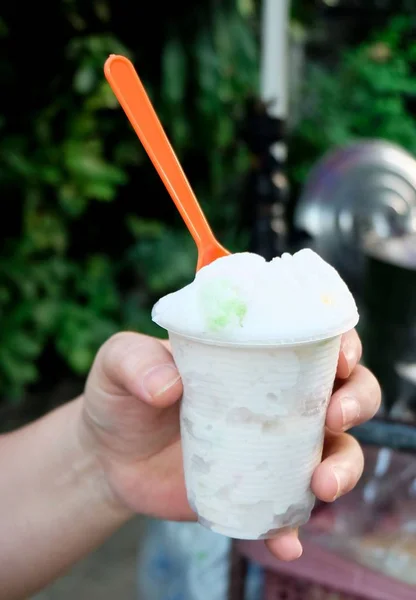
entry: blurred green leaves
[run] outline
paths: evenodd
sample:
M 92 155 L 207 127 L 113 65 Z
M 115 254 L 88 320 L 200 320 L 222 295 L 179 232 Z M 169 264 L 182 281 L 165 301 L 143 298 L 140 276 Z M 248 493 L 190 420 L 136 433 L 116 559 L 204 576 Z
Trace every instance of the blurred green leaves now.
M 57 351 L 76 374 L 84 374 L 88 369 L 98 346 L 110 335 L 117 330 L 116 311 L 120 301 L 114 285 L 114 272 L 107 258 L 99 255 L 90 255 L 85 262 L 75 263 L 56 256 L 35 261 L 30 254 L 23 253 L 0 262 L 1 285 L 0 290 L 1 337 L 0 352 L 0 379 L 3 391 L 13 398 L 17 398 L 25 385 L 34 381 L 37 377 L 36 360 L 40 355 L 46 343 L 53 341 Z
M 144 221 L 134 217 L 130 217 L 129 226 L 138 241 L 131 248 L 128 255 L 128 260 L 133 264 L 140 265 L 140 270 L 147 283 L 150 292 L 158 296 L 187 284 L 193 279 L 197 258 L 195 245 L 187 230 L 183 229 L 176 231 L 156 221 Z
M 118 40 L 107 34 L 72 38 L 65 51 L 68 64 L 74 66 L 73 79 L 66 77 L 57 88 L 58 92 L 33 116 L 30 128 L 21 133 L 7 132 L 0 141 L 0 183 L 4 195 L 13 194 L 20 206 L 20 234 L 7 239 L 0 261 L 0 394 L 12 399 L 20 397 L 27 385 L 36 382 L 39 376 L 38 361 L 47 346 L 51 346 L 74 373 L 85 375 L 100 344 L 121 326 L 120 309 L 121 298 L 117 291 L 117 269 L 108 254 L 89 253 L 81 258 L 71 258 L 70 251 L 77 238 L 77 222 L 94 203 L 114 201 L 120 187 L 128 182 L 125 165 L 138 163 L 138 151 L 127 152 L 134 140 L 125 140 L 116 160 L 106 146 L 103 112 L 117 107 L 117 103 L 102 74 L 103 63 L 110 52 L 129 52 Z
M 25 105 L 19 105 L 19 64 L 15 54 L 7 52 L 15 44 L 16 24 L 3 15 L 0 21 L 0 39 L 4 47 L 0 71 L 9 94 L 16 93 L 15 106 L 4 93 L 0 99 L 0 184 L 3 200 L 14 216 L 0 222 L 4 242 L 0 259 L 0 396 L 18 400 L 30 385 L 50 376 L 43 360 L 46 349 L 74 374 L 85 376 L 100 344 L 116 330 L 129 329 L 151 334 L 165 335 L 150 319 L 151 305 L 161 296 L 191 282 L 196 264 L 196 247 L 179 219 L 170 217 L 170 202 L 104 77 L 103 64 L 110 53 L 126 54 L 136 62 L 154 104 L 220 241 L 234 252 L 245 248 L 247 239 L 237 226 L 241 188 L 238 181 L 248 165 L 248 155 L 237 141 L 239 122 L 244 116 L 245 99 L 258 90 L 259 54 L 257 3 L 250 0 L 229 0 L 220 3 L 200 2 L 198 9 L 180 17 L 168 15 L 162 23 L 163 40 L 148 50 L 149 39 L 143 40 L 136 33 L 137 23 L 129 24 L 114 0 L 65 0 L 58 6 L 60 45 L 51 56 L 51 72 L 42 89 L 37 76 L 25 93 Z M 366 43 L 343 54 L 335 74 L 317 64 L 309 65 L 304 84 L 302 119 L 290 139 L 291 178 L 301 184 L 313 163 L 329 148 L 359 138 L 376 136 L 391 139 L 416 154 L 416 126 L 407 104 L 416 102 L 416 49 L 410 17 L 394 19 L 388 28 Z M 295 2 L 295 17 L 308 19 L 313 3 Z M 119 9 L 124 18 L 112 19 Z
M 0 261 L 0 398 L 20 399 L 28 386 L 50 377 L 44 358 L 56 358 L 72 373 L 85 376 L 99 346 L 114 332 L 123 328 L 164 335 L 149 317 L 152 304 L 162 295 L 190 282 L 196 266 L 196 251 L 192 239 L 178 218 L 170 224 L 160 200 L 170 207 L 171 199 L 161 189 L 151 166 L 104 77 L 103 64 L 110 53 L 123 54 L 144 66 L 143 80 L 179 155 L 186 165 L 190 164 L 190 178 L 209 214 L 212 225 L 224 243 L 235 249 L 243 249 L 245 241 L 235 228 L 239 200 L 234 183 L 247 165 L 247 155 L 235 142 L 246 96 L 257 89 L 258 58 L 253 2 L 232 0 L 220 4 L 201 3 L 191 27 L 179 18 L 162 23 L 168 33 L 159 51 L 148 57 L 147 41 L 131 35 L 130 23 L 122 19 L 122 29 L 113 27 L 112 17 L 119 8 L 113 0 L 64 0 L 56 9 L 55 25 L 59 30 L 59 44 L 51 56 L 51 72 L 43 87 L 35 77 L 26 91 L 26 106 L 0 101 L 0 184 L 3 198 L 13 207 L 13 217 L 1 224 L 4 240 Z M 16 43 L 16 26 L 6 10 L 0 21 L 0 38 L 5 44 L 0 70 L 5 82 L 11 82 L 10 94 L 20 95 L 17 58 L 9 60 L 7 49 Z M 157 187 L 158 201 L 152 201 Z
M 162 75 L 160 113 L 162 120 L 167 126 L 176 150 L 180 156 L 186 156 L 197 149 L 203 157 L 209 171 L 208 177 L 197 189 L 200 196 L 210 196 L 210 207 L 224 188 L 224 183 L 229 177 L 242 172 L 247 163 L 241 162 L 241 152 L 236 149 L 237 127 L 243 116 L 244 103 L 248 96 L 257 92 L 258 86 L 259 58 L 258 44 L 252 7 L 242 12 L 237 2 L 231 10 L 219 4 L 212 13 L 211 18 L 195 32 L 193 39 L 185 39 L 174 36 L 167 40 L 162 57 Z
M 342 55 L 336 73 L 316 64 L 309 65 L 304 85 L 304 113 L 291 141 L 290 153 L 292 168 L 292 176 L 299 184 L 304 180 L 313 162 L 330 148 L 364 138 L 383 138 L 401 145 L 412 153 L 416 155 L 416 121 L 409 107 L 409 102 L 416 106 L 416 81 L 414 76 L 416 64 L 415 20 L 407 16 L 401 16 L 392 19 L 387 28 L 373 36 L 370 40 L 355 48 L 346 50 Z

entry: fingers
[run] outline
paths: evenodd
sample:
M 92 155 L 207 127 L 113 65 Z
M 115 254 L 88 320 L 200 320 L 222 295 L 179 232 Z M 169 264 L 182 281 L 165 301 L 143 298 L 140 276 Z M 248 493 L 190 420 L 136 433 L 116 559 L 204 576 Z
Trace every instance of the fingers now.
M 272 539 L 266 541 L 266 545 L 273 555 L 277 558 L 284 561 L 290 561 L 295 560 L 301 556 L 303 551 L 302 546 L 298 538 L 298 530 L 290 530 L 277 535 L 277 536 Z
M 351 375 L 337 390 L 332 397 L 327 411 L 326 424 L 329 430 L 334 433 L 339 433 L 370 419 L 376 414 L 380 406 L 381 400 L 381 390 L 376 378 L 368 369 L 358 364 Z
M 130 394 L 137 397 L 146 402 L 161 407 L 168 406 L 178 400 L 182 393 L 182 383 L 171 354 L 166 347 L 157 340 L 147 336 L 131 332 L 117 334 L 108 340 L 98 352 L 92 373 L 99 379 L 100 388 L 108 394 L 117 395 Z
M 324 451 L 324 460 L 317 468 L 312 478 L 311 486 L 314 493 L 318 498 L 326 502 L 331 502 L 335 500 L 353 489 L 359 480 L 362 474 L 364 466 L 364 460 L 363 453 L 359 444 L 353 437 L 347 434 L 337 435 L 329 434 L 326 439 Z
M 362 475 L 364 464 L 363 454 L 359 444 L 353 437 L 347 434 L 337 435 L 328 434 L 324 451 L 324 460 L 317 468 L 312 478 L 311 486 L 314 493 L 321 500 L 331 502 L 354 488 Z M 289 561 L 299 558 L 302 553 L 302 546 L 298 538 L 298 530 L 290 530 L 279 534 L 271 540 L 267 540 L 266 544 L 271 552 L 280 560 Z
M 362 353 L 362 347 L 360 339 L 355 329 L 348 332 L 342 336 L 341 343 L 340 353 L 337 370 L 337 378 L 344 379 L 348 378 L 351 373 L 360 360 Z

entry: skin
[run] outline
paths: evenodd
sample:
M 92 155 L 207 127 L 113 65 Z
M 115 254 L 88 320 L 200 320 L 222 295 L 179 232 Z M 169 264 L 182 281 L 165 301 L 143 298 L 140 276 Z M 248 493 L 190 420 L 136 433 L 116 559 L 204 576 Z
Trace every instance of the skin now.
M 84 394 L 26 427 L 0 437 L 0 549 L 0 600 L 13 600 L 28 597 L 60 575 L 70 566 L 100 544 L 114 531 L 136 513 L 172 520 L 194 520 L 195 516 L 188 505 L 184 484 L 179 428 L 179 402 L 182 392 L 182 384 L 167 343 L 135 333 L 121 333 L 110 339 L 99 351 L 87 380 Z M 361 344 L 355 330 L 343 336 L 336 383 L 326 419 L 327 432 L 323 460 L 313 475 L 312 489 L 320 499 L 330 502 L 353 488 L 363 472 L 363 456 L 359 445 L 346 431 L 352 426 L 370 419 L 380 406 L 380 389 L 373 375 L 360 364 Z M 300 556 L 302 549 L 295 530 L 267 541 L 270 551 L 281 560 L 292 560 Z

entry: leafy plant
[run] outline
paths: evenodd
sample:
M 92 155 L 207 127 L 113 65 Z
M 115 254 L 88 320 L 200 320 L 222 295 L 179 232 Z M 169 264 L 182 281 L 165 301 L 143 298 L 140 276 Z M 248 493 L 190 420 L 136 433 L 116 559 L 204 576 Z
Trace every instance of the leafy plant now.
M 384 30 L 372 36 L 370 40 L 355 48 L 346 50 L 342 55 L 335 72 L 313 63 L 307 69 L 303 94 L 303 116 L 291 140 L 290 158 L 292 178 L 299 183 L 303 182 L 312 164 L 329 149 L 362 138 L 383 138 L 401 145 L 416 155 L 416 122 L 415 118 L 416 86 L 415 74 L 416 66 L 415 19 L 404 16 L 393 18 Z
M 196 257 L 192 241 L 173 209 L 168 198 L 105 79 L 101 68 L 110 52 L 128 55 L 139 65 L 146 86 L 218 234 L 230 247 L 243 248 L 245 241 L 235 226 L 238 214 L 238 177 L 247 164 L 247 157 L 236 142 L 238 123 L 246 96 L 256 88 L 258 65 L 255 10 L 249 1 L 205 2 L 164 15 L 149 7 L 148 20 L 153 17 L 163 35 L 140 39 L 131 4 L 109 0 L 90 2 L 67 0 L 51 7 L 52 31 L 35 7 L 29 6 L 24 23 L 11 4 L 4 7 L 0 21 L 0 74 L 7 90 L 0 99 L 0 187 L 10 213 L 0 224 L 4 244 L 0 258 L 0 395 L 13 401 L 21 398 L 28 387 L 53 376 L 47 365 L 58 358 L 67 371 L 84 376 L 100 344 L 117 329 L 126 328 L 161 334 L 150 320 L 151 305 L 159 296 L 192 280 Z M 49 57 L 41 71 L 28 68 L 27 46 L 35 43 L 39 57 L 45 51 Z

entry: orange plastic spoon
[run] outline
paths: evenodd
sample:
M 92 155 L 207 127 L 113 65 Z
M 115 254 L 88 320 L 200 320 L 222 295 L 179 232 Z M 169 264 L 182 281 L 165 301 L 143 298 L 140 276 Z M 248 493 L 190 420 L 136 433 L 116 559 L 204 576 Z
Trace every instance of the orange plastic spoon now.
M 177 158 L 143 86 L 130 60 L 123 56 L 115 55 L 110 55 L 105 64 L 104 69 L 106 78 L 152 162 L 159 174 L 190 232 L 197 246 L 198 252 L 197 270 L 209 264 L 218 258 L 230 254 L 217 241 L 207 221 Z

